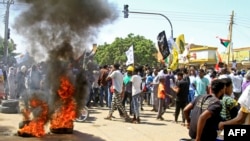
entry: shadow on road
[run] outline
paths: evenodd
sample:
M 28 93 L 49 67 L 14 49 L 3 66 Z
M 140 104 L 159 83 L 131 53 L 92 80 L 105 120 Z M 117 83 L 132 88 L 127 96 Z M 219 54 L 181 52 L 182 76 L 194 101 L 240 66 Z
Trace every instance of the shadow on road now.
M 97 114 L 102 113 L 94 109 L 89 109 L 89 113 L 92 114 Z
M 88 117 L 86 121 L 82 122 L 83 123 L 92 123 L 97 120 L 97 118 L 92 116 L 90 117 Z
M 84 141 L 105 141 L 105 140 L 99 137 L 95 136 L 91 134 L 83 133 L 75 130 L 73 133 L 74 134 L 48 134 L 43 137 L 38 138 L 32 137 L 21 137 L 16 135 L 14 136 L 1 136 L 0 141 Z
M 0 138 L 2 138 L 4 136 L 9 136 L 13 135 L 12 130 L 16 129 L 15 128 L 11 126 L 0 126 Z
M 105 141 L 105 140 L 99 137 L 95 136 L 91 134 L 84 133 L 79 131 L 74 130 L 73 134 L 51 134 L 47 135 L 39 140 L 42 141 L 84 141 L 82 140 L 91 141 Z
M 163 123 L 159 123 L 147 122 L 141 122 L 140 124 L 154 125 L 157 126 L 166 126 L 168 124 Z

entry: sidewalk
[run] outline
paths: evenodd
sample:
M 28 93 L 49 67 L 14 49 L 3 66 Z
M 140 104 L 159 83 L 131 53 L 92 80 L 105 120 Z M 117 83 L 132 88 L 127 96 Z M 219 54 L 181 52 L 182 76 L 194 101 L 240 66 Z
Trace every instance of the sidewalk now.
M 0 113 L 0 141 L 63 141 L 166 141 L 164 140 L 173 141 L 178 141 L 182 138 L 188 138 L 188 132 L 187 128 L 179 124 L 172 123 L 174 116 L 173 117 L 174 108 L 168 109 L 164 116 L 163 116 L 165 120 L 163 121 L 156 120 L 156 112 L 152 112 L 150 107 L 144 105 L 144 111 L 141 111 L 141 124 L 124 123 L 124 120 L 119 117 L 118 111 L 115 111 L 114 116 L 116 117 L 112 121 L 108 120 L 104 120 L 108 113 L 108 109 L 105 107 L 96 107 L 90 108 L 90 116 L 86 122 L 82 123 L 74 123 L 74 134 L 48 134 L 41 138 L 27 138 L 19 137 L 14 135 L 18 129 L 18 123 L 21 121 L 22 117 L 20 114 L 4 114 Z M 180 120 L 182 115 L 180 113 L 179 120 Z

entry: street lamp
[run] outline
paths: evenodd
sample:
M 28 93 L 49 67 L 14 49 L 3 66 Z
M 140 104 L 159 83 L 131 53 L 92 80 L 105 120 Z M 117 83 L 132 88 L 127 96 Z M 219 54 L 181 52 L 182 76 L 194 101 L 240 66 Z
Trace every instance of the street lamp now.
M 128 7 L 130 6 L 126 4 L 125 6 L 124 4 L 124 11 L 123 9 L 124 17 L 124 18 L 128 18 L 129 14 L 130 13 L 141 14 L 154 15 L 158 15 L 164 17 L 166 20 L 167 18 L 168 23 L 169 22 L 171 29 L 171 36 L 173 39 L 173 27 L 171 22 L 169 18 L 163 14 L 159 13 L 144 12 L 130 11 L 129 11 Z

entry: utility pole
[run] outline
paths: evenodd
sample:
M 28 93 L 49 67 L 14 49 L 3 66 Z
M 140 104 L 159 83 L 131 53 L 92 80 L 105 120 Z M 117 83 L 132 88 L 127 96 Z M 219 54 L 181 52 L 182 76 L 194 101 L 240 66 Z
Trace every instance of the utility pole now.
M 7 65 L 8 61 L 8 41 L 10 33 L 9 26 L 9 13 L 10 5 L 15 3 L 14 2 L 13 0 L 2 0 L 4 1 L 0 2 L 2 4 L 6 4 L 6 9 L 5 18 L 4 22 L 5 20 L 5 25 L 4 40 L 4 64 Z
M 234 21 L 234 11 L 232 11 L 232 14 L 230 20 L 229 30 L 229 34 L 228 38 L 230 42 L 229 46 L 228 47 L 228 66 L 230 62 L 230 55 L 231 53 L 232 54 L 232 62 L 234 59 L 234 54 L 233 50 L 232 53 L 231 52 L 232 46 L 232 33 Z

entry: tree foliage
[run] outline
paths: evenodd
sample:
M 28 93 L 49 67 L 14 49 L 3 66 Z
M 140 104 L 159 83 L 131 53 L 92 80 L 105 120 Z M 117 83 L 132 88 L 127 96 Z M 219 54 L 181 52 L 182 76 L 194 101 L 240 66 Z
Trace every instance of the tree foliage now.
M 12 64 L 15 62 L 14 56 L 18 54 L 12 52 L 16 49 L 16 45 L 12 39 L 11 38 L 8 42 L 8 61 L 11 65 Z M 4 54 L 4 40 L 0 35 L 0 56 L 1 62 L 4 58 L 3 59 Z
M 137 36 L 131 33 L 125 38 L 119 38 L 117 37 L 114 42 L 110 44 L 104 43 L 104 45 L 99 45 L 97 49 L 97 51 L 95 55 L 95 59 L 99 65 L 110 64 L 118 63 L 121 64 L 125 64 L 127 59 L 125 52 L 128 50 L 131 45 L 133 45 L 134 49 L 134 59 L 135 65 L 143 65 L 147 64 L 152 66 L 156 65 L 157 61 L 156 55 L 157 51 L 156 47 L 155 49 L 155 44 L 150 40 L 149 39 L 145 39 L 145 37 L 137 35 Z

